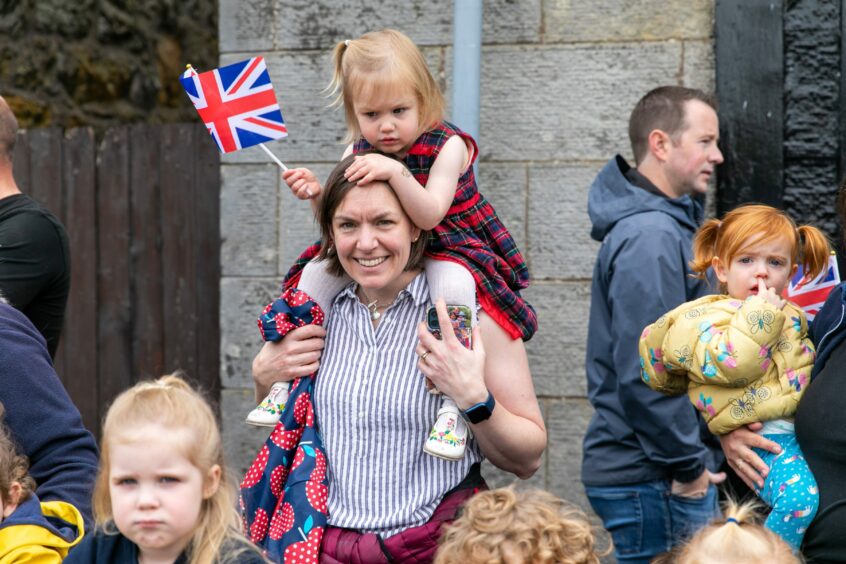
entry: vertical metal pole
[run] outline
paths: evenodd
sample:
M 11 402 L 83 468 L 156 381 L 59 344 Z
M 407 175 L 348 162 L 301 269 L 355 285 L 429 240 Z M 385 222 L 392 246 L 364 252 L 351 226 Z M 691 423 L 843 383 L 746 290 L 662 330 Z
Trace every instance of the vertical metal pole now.
M 480 80 L 483 0 L 454 0 L 453 45 L 452 120 L 455 124 L 478 140 L 479 132 Z

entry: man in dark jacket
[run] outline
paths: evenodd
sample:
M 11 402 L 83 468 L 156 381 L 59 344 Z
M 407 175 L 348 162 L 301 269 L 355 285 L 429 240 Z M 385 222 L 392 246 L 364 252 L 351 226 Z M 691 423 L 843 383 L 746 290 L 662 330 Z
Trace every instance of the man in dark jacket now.
M 709 178 L 723 158 L 717 146 L 719 130 L 713 99 L 698 90 L 672 86 L 658 88 L 643 96 L 630 116 L 629 133 L 637 167 L 632 169 L 619 154 L 602 169 L 589 190 L 589 209 L 593 238 L 602 242 L 593 273 L 586 362 L 588 394 L 595 411 L 585 436 L 582 475 L 589 501 L 613 537 L 618 562 L 647 562 L 717 515 L 717 498 L 714 484 L 725 478 L 724 474 L 714 474 L 719 462 L 719 443 L 711 436 L 686 397 L 667 397 L 643 385 L 637 345 L 643 328 L 676 306 L 709 293 L 707 282 L 690 277 L 691 240 L 702 219 L 701 207 L 690 195 L 706 191 Z
M 91 496 L 98 465 L 98 451 L 94 438 L 84 426 L 80 414 L 54 371 L 44 338 L 21 312 L 12 307 L 0 295 L 0 402 L 4 409 L 3 419 L 13 438 L 30 461 L 30 473 L 37 485 L 36 493 L 41 501 L 59 500 L 72 504 L 80 511 L 88 526 L 92 522 Z
M 0 289 L 10 304 L 24 313 L 45 337 L 51 358 L 55 356 L 63 323 L 70 284 L 70 256 L 68 239 L 63 226 L 49 211 L 20 191 L 14 179 L 12 162 L 18 125 L 15 117 L 5 100 L 0 96 Z

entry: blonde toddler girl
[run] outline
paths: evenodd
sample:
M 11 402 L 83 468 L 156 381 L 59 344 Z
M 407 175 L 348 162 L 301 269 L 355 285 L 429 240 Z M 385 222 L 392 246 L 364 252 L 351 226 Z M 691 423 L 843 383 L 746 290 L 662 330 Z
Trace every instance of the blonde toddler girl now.
M 67 563 L 152 563 L 218 564 L 235 563 L 255 564 L 267 562 L 239 532 L 240 520 L 236 512 L 234 488 L 230 485 L 223 458 L 222 442 L 214 414 L 202 396 L 176 374 L 153 381 L 141 382 L 119 395 L 110 408 L 104 421 L 99 470 L 95 486 L 93 503 L 97 528 L 68 556 Z

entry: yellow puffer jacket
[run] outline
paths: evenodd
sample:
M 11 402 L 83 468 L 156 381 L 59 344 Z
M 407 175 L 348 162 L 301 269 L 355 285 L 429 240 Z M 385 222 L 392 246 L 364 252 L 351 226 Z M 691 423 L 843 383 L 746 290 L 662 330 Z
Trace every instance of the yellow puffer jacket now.
M 84 535 L 83 519 L 79 511 L 71 504 L 60 501 L 52 501 L 40 502 L 34 495 L 15 510 L 10 517 L 4 520 L 0 529 L 0 564 L 60 564 L 67 555 L 69 549 L 79 543 Z M 52 521 L 47 521 L 48 516 Z
M 780 311 L 758 296 L 751 296 L 743 302 L 724 295 L 711 295 L 681 305 L 644 329 L 639 344 L 643 381 L 655 390 L 672 395 L 679 395 L 686 392 L 715 434 L 724 434 L 748 423 L 793 416 L 800 398 L 808 383 L 816 353 L 807 335 L 807 322 L 803 312 L 789 303 Z

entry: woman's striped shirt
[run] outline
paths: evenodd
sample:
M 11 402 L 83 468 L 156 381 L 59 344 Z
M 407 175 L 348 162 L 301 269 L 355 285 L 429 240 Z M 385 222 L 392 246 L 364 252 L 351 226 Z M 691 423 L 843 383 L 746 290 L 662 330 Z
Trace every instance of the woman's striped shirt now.
M 327 328 L 326 342 L 315 386 L 315 408 L 326 450 L 329 468 L 329 525 L 388 536 L 428 521 L 444 494 L 460 483 L 472 464 L 481 460 L 482 456 L 474 440 L 469 440 L 464 458 L 458 461 L 448 461 L 426 454 L 422 450 L 442 402 L 441 397 L 427 393 L 424 376 L 417 368 L 417 324 L 423 320 L 430 301 L 425 275 L 420 273 L 397 297 L 374 331 L 368 310 L 355 295 L 356 284 L 349 285 L 336 299 Z

